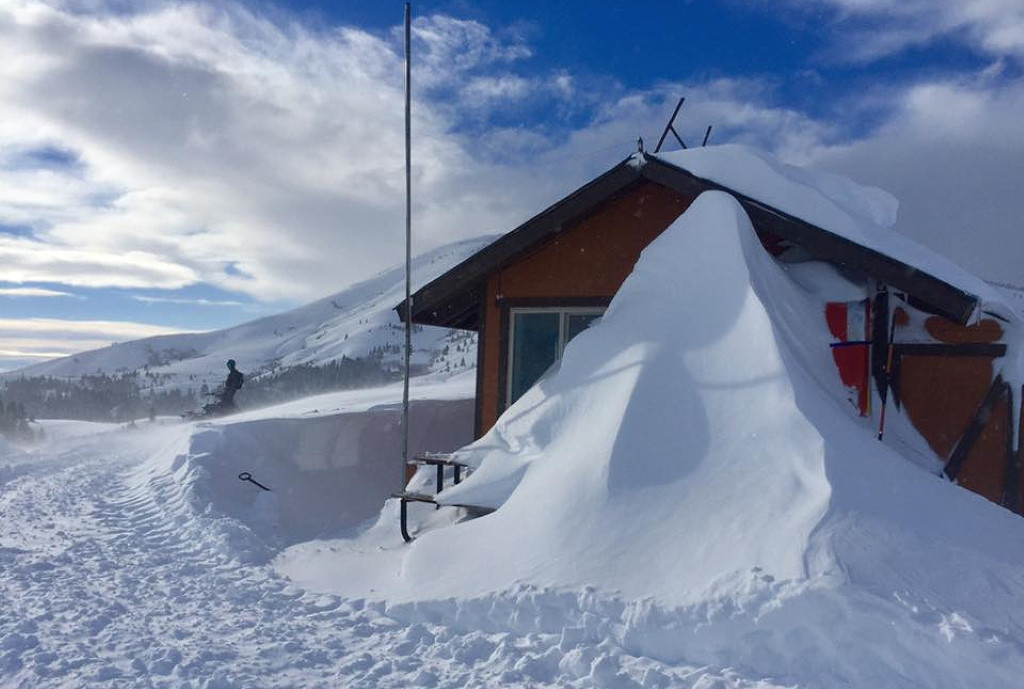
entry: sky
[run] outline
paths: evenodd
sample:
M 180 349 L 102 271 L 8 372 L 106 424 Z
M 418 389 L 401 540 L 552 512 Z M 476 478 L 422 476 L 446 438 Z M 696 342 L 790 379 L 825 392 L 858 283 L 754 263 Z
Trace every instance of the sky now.
M 404 260 L 403 2 L 326 1 L 0 0 L 0 370 L 146 335 L 226 327 L 322 297 Z M 643 3 L 437 0 L 413 3 L 414 252 L 468 237 L 505 232 L 632 153 L 640 136 L 653 146 L 680 96 L 687 96 L 676 127 L 694 145 L 713 124 L 711 143 L 743 143 L 761 147 L 792 163 L 833 170 L 890 191 L 902 201 L 897 229 L 991 281 L 1024 285 L 1024 3 L 1017 0 L 653 0 Z

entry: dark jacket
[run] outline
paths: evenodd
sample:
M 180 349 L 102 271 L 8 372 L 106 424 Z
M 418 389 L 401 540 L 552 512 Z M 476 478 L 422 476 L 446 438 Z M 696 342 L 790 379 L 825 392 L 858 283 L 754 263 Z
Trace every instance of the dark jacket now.
M 227 405 L 233 404 L 233 398 L 238 389 L 242 388 L 244 381 L 244 377 L 242 373 L 236 369 L 232 369 L 229 373 L 224 385 L 224 390 L 221 397 L 221 403 Z

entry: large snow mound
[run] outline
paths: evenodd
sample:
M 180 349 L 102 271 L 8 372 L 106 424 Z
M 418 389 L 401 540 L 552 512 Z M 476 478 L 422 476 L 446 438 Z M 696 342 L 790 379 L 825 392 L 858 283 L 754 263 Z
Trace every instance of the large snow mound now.
M 818 301 L 801 289 L 761 247 L 741 206 L 727 193 L 707 192 L 645 252 L 600 322 L 568 344 L 561 365 L 506 411 L 494 429 L 459 455 L 479 468 L 467 481 L 440 494 L 442 502 L 496 506 L 493 515 L 422 534 L 396 563 L 394 550 L 383 556 L 369 595 L 388 598 L 408 613 L 453 619 L 504 610 L 494 596 L 529 584 L 541 628 L 548 616 L 570 627 L 575 609 L 586 626 L 586 605 L 564 604 L 559 590 L 623 600 L 612 635 L 622 646 L 661 660 L 745 667 L 745 673 L 813 686 L 967 686 L 981 672 L 990 686 L 1011 686 L 1024 670 L 1022 606 L 1016 593 L 1024 584 L 1024 533 L 1019 518 L 914 466 L 877 441 L 843 408 Z M 297 577 L 320 566 L 307 551 L 285 563 Z M 333 588 L 354 596 L 356 587 L 339 582 Z

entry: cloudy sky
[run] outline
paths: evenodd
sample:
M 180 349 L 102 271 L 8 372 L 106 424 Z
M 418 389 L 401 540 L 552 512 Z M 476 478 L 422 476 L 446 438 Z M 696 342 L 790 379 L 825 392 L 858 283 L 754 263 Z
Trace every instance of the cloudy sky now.
M 328 294 L 402 260 L 404 248 L 402 2 L 273 2 L 109 0 L 0 0 L 0 369 L 152 333 L 224 327 Z M 440 0 L 414 3 L 414 250 L 418 252 L 459 238 L 505 231 L 632 152 L 638 135 L 655 142 L 679 95 L 688 96 L 679 129 L 694 142 L 713 123 L 713 142 L 746 142 L 768 149 L 791 162 L 829 168 L 892 191 L 902 200 L 899 229 L 993 281 L 1024 284 L 1024 4 L 1019 0 L 727 0 L 565 3 Z

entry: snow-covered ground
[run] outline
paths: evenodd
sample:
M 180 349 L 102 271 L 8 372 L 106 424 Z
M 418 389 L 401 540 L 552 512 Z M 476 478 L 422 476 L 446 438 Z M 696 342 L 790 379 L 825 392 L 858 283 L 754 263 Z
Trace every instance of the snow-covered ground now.
M 381 412 L 394 416 L 398 388 L 325 395 L 203 425 L 164 419 L 138 426 L 45 421 L 46 443 L 25 451 L 3 443 L 0 453 L 0 687 L 165 687 L 172 688 L 333 687 L 614 686 L 773 687 L 771 682 L 747 681 L 735 669 L 662 662 L 629 649 L 618 637 L 624 607 L 589 590 L 557 594 L 525 586 L 474 600 L 392 605 L 373 592 L 353 597 L 311 590 L 283 571 L 304 551 L 342 547 L 351 555 L 351 534 L 376 538 L 367 559 L 398 566 L 408 549 L 398 536 L 396 507 L 389 503 L 377 522 L 360 525 L 399 481 L 395 433 L 371 443 L 368 455 L 345 443 L 381 428 Z M 451 445 L 462 445 L 469 430 L 471 386 L 465 376 L 442 385 L 413 386 L 414 443 L 441 450 L 439 427 L 452 429 Z M 367 571 L 354 567 L 319 573 L 318 582 L 356 580 Z M 302 448 L 332 468 L 325 473 L 300 461 Z M 273 489 L 269 493 L 236 478 L 243 469 Z M 342 481 L 346 469 L 358 469 L 359 481 Z M 346 513 L 366 493 L 361 513 Z M 344 457 L 354 457 L 361 467 L 345 466 Z M 317 537 L 289 551 L 290 543 Z
M 401 686 L 430 684 L 434 656 L 447 651 L 468 669 L 489 641 L 427 625 L 409 625 L 384 613 L 385 605 L 302 591 L 276 572 L 270 562 L 279 549 L 297 540 L 340 535 L 376 514 L 388 493 L 400 486 L 401 464 L 399 387 L 326 395 L 213 423 L 195 424 L 167 418 L 137 426 L 45 421 L 46 442 L 29 450 L 0 446 L 0 687 L 286 687 Z M 453 449 L 471 438 L 473 387 L 456 380 L 441 388 L 429 385 L 413 387 L 413 449 Z M 269 493 L 237 477 L 243 470 L 273 489 Z
M 297 524 L 281 524 L 277 493 L 288 479 L 272 478 L 266 468 L 252 473 L 275 489 L 271 494 L 233 478 L 239 469 L 252 469 L 234 449 L 221 447 L 215 458 L 195 452 L 194 438 L 232 426 L 227 422 L 206 428 L 165 420 L 136 428 L 82 422 L 47 423 L 47 444 L 25 453 L 5 444 L 0 454 L 0 687 L 90 688 L 150 687 L 224 689 L 263 687 L 537 687 L 541 686 L 774 687 L 772 681 L 747 681 L 736 669 L 661 662 L 629 648 L 618 638 L 624 607 L 587 590 L 556 595 L 527 586 L 474 601 L 394 606 L 372 595 L 351 597 L 309 590 L 283 576 L 272 558 Z M 371 557 L 399 562 L 404 550 L 391 509 L 374 530 L 382 538 Z M 352 411 L 365 402 L 351 395 L 329 403 Z M 323 399 L 305 411 L 290 404 L 289 419 L 298 414 L 313 418 Z M 326 515 L 329 505 L 306 499 L 309 510 Z M 351 576 L 342 568 L 330 574 L 336 582 Z

